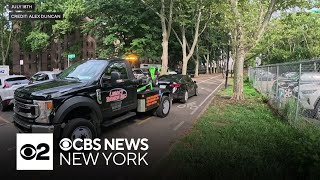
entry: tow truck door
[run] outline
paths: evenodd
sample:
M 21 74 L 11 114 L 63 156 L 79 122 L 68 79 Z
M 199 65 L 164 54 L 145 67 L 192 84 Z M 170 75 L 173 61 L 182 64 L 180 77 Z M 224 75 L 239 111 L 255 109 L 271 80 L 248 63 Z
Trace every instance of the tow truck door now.
M 104 78 L 103 87 L 101 90 L 102 110 L 104 118 L 116 116 L 134 109 L 136 109 L 137 103 L 137 85 L 134 79 L 131 69 L 127 68 L 127 64 L 123 61 L 115 61 L 110 63 L 105 72 L 103 78 Z M 115 83 L 111 83 L 111 72 L 118 72 L 120 75 L 120 79 Z

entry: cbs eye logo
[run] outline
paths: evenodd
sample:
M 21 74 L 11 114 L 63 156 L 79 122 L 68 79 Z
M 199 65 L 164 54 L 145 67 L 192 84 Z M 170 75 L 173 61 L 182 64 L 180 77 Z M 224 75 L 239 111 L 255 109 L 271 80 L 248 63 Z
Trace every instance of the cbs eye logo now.
M 21 147 L 20 152 L 21 157 L 26 160 L 31 160 L 35 158 L 36 156 L 36 160 L 48 160 L 50 159 L 48 155 L 45 155 L 49 152 L 50 148 L 48 144 L 45 143 L 41 143 L 36 147 L 30 144 L 26 144 Z
M 51 133 L 33 133 L 29 134 L 19 133 L 17 134 L 16 155 L 16 166 L 17 170 L 53 170 L 53 134 Z
M 59 144 L 61 150 L 65 151 L 69 151 L 72 147 L 72 141 L 71 140 L 67 138 L 63 138 L 63 140 L 62 138 Z

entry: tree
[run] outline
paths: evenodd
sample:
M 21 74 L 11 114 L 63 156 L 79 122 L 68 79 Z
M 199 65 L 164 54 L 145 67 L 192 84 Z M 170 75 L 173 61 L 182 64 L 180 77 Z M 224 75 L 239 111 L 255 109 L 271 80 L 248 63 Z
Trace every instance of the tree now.
M 0 3 L 0 48 L 2 65 L 5 65 L 7 60 L 9 56 L 9 49 L 11 45 L 11 41 L 13 36 L 13 32 L 12 28 L 13 26 L 13 22 L 10 22 L 8 18 L 7 9 L 7 4 L 13 0 L 5 0 L 1 2 Z
M 310 59 L 320 57 L 320 41 L 318 37 L 320 36 L 320 32 L 318 30 L 320 27 L 320 14 L 316 13 L 308 12 L 287 12 L 289 13 L 284 13 L 279 17 L 271 20 L 270 25 L 261 41 L 254 50 L 250 53 L 249 57 L 253 57 L 257 55 L 257 54 L 261 55 L 262 61 L 264 64 L 271 63 L 280 63 L 284 62 L 297 61 L 303 59 Z
M 140 59 L 156 61 L 156 60 L 160 59 L 161 43 L 161 39 L 159 36 L 161 29 L 160 25 L 157 21 L 159 17 L 154 16 L 154 12 L 146 10 L 145 5 L 139 0 L 111 0 L 107 1 L 90 3 L 89 11 L 92 19 L 92 21 L 86 23 L 85 26 L 88 32 L 94 34 L 97 40 L 98 46 L 98 52 L 100 57 L 122 56 L 130 53 L 134 53 L 140 56 Z M 108 12 L 104 10 L 108 8 Z
M 40 53 L 43 49 L 49 45 L 49 35 L 43 32 L 37 31 L 32 31 L 26 39 L 26 42 L 30 44 L 32 52 L 35 52 Z M 36 62 L 38 63 L 37 66 L 38 71 L 41 71 L 42 60 L 41 58 L 40 62 Z
M 264 34 L 267 27 L 272 16 L 275 11 L 287 10 L 288 8 L 295 7 L 299 7 L 307 3 L 307 1 L 301 0 L 273 0 L 267 1 L 263 0 L 255 1 L 233 0 L 229 0 L 230 7 L 231 11 L 231 18 L 234 22 L 233 39 L 233 44 L 235 48 L 235 64 L 234 69 L 235 73 L 233 95 L 232 99 L 237 100 L 235 101 L 244 99 L 243 92 L 243 71 L 244 61 L 247 55 L 258 43 L 261 39 Z
M 168 54 L 169 47 L 168 47 L 171 30 L 173 19 L 173 11 L 174 1 L 176 0 L 161 0 L 160 5 L 158 4 L 159 0 L 153 1 L 155 0 L 146 1 L 148 0 L 141 0 L 146 6 L 154 11 L 154 12 L 160 19 L 162 30 L 162 55 L 161 59 L 162 61 L 162 65 L 161 74 L 166 74 L 168 69 Z
M 211 5 L 209 1 L 197 0 L 189 0 L 187 1 L 179 1 L 175 20 L 178 23 L 180 31 L 180 36 L 175 30 L 174 33 L 177 39 L 181 46 L 182 54 L 182 64 L 183 62 L 182 70 L 182 74 L 185 75 L 187 74 L 187 69 L 188 63 L 190 59 L 193 55 L 198 42 L 200 36 L 206 28 L 208 22 L 203 14 L 207 14 L 207 18 L 211 20 L 212 12 Z M 187 31 L 191 29 L 191 34 L 193 41 L 190 47 L 187 38 Z

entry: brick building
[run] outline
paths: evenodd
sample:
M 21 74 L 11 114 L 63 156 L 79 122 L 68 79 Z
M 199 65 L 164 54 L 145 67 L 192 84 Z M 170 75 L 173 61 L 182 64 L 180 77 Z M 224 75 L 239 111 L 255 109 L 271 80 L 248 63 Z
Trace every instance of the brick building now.
M 40 53 L 29 52 L 25 52 L 20 46 L 19 42 L 15 39 L 13 39 L 12 44 L 12 67 L 10 67 L 12 74 L 20 74 L 20 67 L 21 69 L 21 74 L 25 75 L 29 77 L 39 71 L 51 71 L 54 69 L 58 69 L 63 70 L 67 68 L 67 61 L 66 50 L 71 47 L 77 43 L 82 51 L 74 54 L 76 54 L 76 58 L 69 63 L 71 64 L 76 61 L 83 59 L 87 59 L 96 58 L 96 41 L 94 37 L 84 34 L 82 34 L 78 31 L 70 34 L 66 34 L 63 39 L 58 42 L 53 40 L 46 49 L 45 49 Z M 20 66 L 20 60 L 23 60 L 23 65 Z

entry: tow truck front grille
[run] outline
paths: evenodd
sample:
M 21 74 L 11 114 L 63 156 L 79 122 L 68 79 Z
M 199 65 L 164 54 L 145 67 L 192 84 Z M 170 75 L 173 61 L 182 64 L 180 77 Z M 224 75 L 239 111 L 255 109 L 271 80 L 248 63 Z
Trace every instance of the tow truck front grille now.
M 14 105 L 14 112 L 19 115 L 25 118 L 27 118 L 31 121 L 39 116 L 39 109 L 38 105 L 33 104 L 33 103 L 31 104 L 32 101 L 30 100 L 26 100 L 19 98 L 15 98 Z

